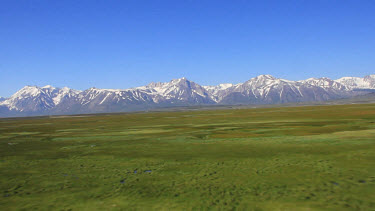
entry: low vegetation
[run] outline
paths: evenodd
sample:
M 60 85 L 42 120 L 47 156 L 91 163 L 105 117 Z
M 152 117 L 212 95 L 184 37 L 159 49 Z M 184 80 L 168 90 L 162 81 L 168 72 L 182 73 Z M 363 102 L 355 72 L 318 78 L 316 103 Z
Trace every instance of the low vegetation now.
M 75 116 L 58 116 L 31 118 L 0 119 L 0 210 L 151 210 L 200 210 L 210 209 L 235 210 L 375 210 L 375 104 L 354 105 L 311 106 L 272 108 L 140 113 Z

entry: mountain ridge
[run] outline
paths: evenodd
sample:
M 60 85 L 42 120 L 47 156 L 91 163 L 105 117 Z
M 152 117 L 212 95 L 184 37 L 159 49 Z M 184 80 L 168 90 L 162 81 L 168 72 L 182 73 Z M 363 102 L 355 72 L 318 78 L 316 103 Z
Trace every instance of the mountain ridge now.
M 311 78 L 304 80 L 296 81 L 292 81 L 275 77 L 271 75 L 260 75 L 238 84 L 221 84 L 214 86 L 202 86 L 185 78 L 173 79 L 168 82 L 152 82 L 147 85 L 128 89 L 101 89 L 93 87 L 82 91 L 68 88 L 69 87 L 57 88 L 50 85 L 41 87 L 35 86 L 25 86 L 10 97 L 8 98 L 0 98 L 0 116 L 18 116 L 41 115 L 69 114 L 88 113 L 134 111 L 166 107 L 182 106 L 226 104 L 228 105 L 245 104 L 275 104 L 295 102 L 324 101 L 351 97 L 366 93 L 366 91 L 375 89 L 375 75 L 370 75 L 363 78 L 355 77 L 345 77 L 335 80 L 324 77 L 320 78 Z

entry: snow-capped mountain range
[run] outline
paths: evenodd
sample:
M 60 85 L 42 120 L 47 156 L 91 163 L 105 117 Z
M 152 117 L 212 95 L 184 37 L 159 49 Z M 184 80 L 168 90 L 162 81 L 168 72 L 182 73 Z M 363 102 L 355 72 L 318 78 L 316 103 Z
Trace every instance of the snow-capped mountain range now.
M 270 75 L 261 75 L 239 84 L 222 84 L 215 86 L 202 86 L 185 78 L 174 79 L 169 82 L 161 83 L 151 83 L 145 86 L 128 89 L 104 89 L 92 88 L 82 91 L 71 89 L 67 87 L 61 88 L 56 88 L 48 85 L 43 87 L 31 86 L 25 86 L 9 98 L 0 98 L 0 116 L 18 116 L 64 114 L 135 111 L 156 108 L 178 106 L 203 105 L 225 104 L 229 105 L 242 104 L 271 104 L 297 102 L 320 101 L 347 98 L 365 93 L 375 88 L 375 75 L 370 75 L 363 78 L 355 77 L 344 77 L 336 80 L 332 80 L 328 78 L 312 78 L 305 80 L 297 81 L 293 81 L 277 78 Z

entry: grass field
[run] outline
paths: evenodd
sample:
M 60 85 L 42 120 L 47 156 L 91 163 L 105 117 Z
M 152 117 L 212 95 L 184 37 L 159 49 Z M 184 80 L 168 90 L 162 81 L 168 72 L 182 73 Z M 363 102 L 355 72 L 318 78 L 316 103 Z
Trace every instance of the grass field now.
M 199 111 L 142 113 L 107 115 L 73 116 L 60 116 L 37 118 L 0 119 L 0 210 L 208 210 L 375 210 L 375 104 L 354 105 L 288 107 L 280 108 L 236 109 Z

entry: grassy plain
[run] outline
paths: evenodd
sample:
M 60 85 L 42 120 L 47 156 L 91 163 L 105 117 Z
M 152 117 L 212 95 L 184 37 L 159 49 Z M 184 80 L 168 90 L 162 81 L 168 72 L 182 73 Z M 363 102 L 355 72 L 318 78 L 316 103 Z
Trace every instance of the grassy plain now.
M 286 107 L 278 108 L 239 109 L 117 114 L 77 116 L 60 116 L 28 118 L 0 119 L 0 210 L 208 210 L 375 210 L 375 104 L 356 105 Z

